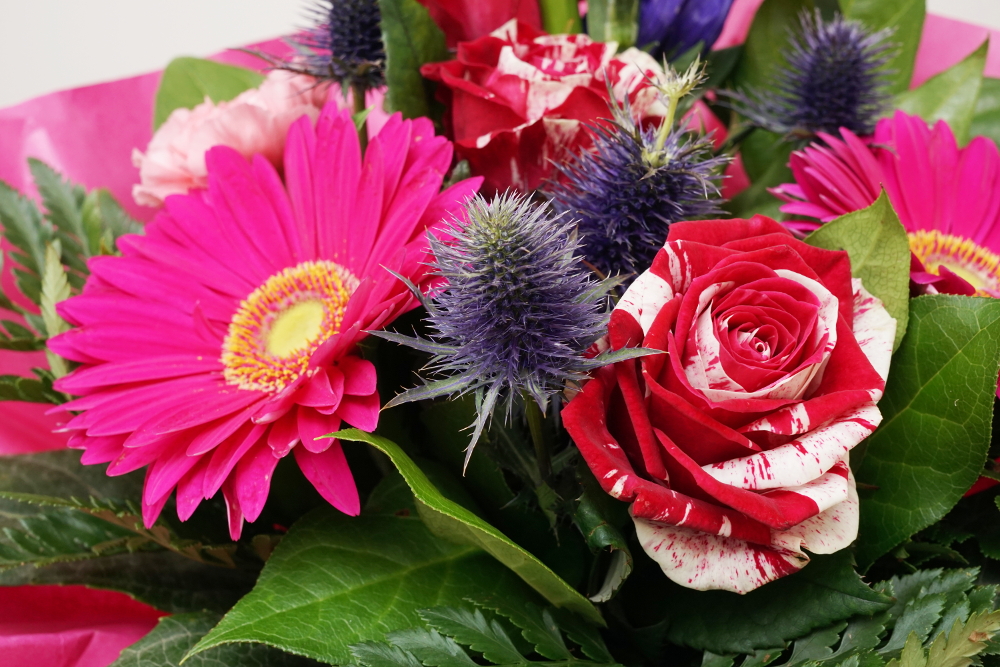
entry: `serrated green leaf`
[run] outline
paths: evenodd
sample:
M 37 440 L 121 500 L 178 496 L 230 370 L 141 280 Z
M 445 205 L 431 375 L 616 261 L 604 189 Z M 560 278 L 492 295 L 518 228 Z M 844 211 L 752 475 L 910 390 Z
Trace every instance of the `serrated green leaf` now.
M 34 516 L 20 518 L 20 529 L 4 528 L 0 543 L 0 570 L 7 569 L 27 564 L 42 566 L 54 563 L 92 558 L 129 551 L 127 541 L 134 533 L 91 516 L 67 509 L 45 511 Z
M 494 598 L 488 599 L 472 599 L 477 605 L 490 609 L 509 619 L 517 627 L 521 629 L 523 638 L 534 646 L 536 653 L 553 660 L 568 660 L 573 657 L 562 638 L 559 626 L 549 610 L 540 608 L 528 602 L 522 603 Z
M 388 632 L 421 625 L 417 610 L 441 604 L 456 605 L 471 596 L 494 596 L 530 600 L 536 596 L 516 576 L 479 549 L 454 544 L 434 536 L 417 516 L 367 515 L 348 517 L 331 508 L 322 506 L 296 523 L 277 547 L 261 573 L 257 584 L 193 650 L 190 655 L 230 642 L 259 642 L 337 665 L 351 661 L 348 646 L 364 641 L 379 640 Z
M 39 301 L 41 288 L 40 280 L 45 262 L 45 247 L 52 237 L 51 227 L 44 220 L 37 206 L 4 182 L 0 181 L 0 224 L 3 228 L 3 235 L 19 252 L 12 252 L 11 256 L 20 267 L 13 270 L 19 290 L 36 305 Z
M 888 618 L 888 612 L 871 616 L 864 616 L 853 619 L 849 622 L 842 636 L 841 642 L 834 653 L 827 660 L 832 664 L 839 662 L 846 656 L 853 656 L 860 652 L 875 648 L 881 642 L 881 638 L 885 631 Z
M 427 667 L 476 667 L 476 663 L 467 654 L 455 641 L 436 632 L 423 629 L 412 628 L 405 630 L 389 633 L 386 637 L 393 645 L 416 656 L 421 664 Z M 355 657 L 360 657 L 355 653 Z
M 155 99 L 153 127 L 155 131 L 177 108 L 192 108 L 203 102 L 206 97 L 215 102 L 227 101 L 234 98 L 242 92 L 260 85 L 264 79 L 262 75 L 251 70 L 197 58 L 181 57 L 171 61 L 164 71 Z
M 534 556 L 516 544 L 491 525 L 467 509 L 446 498 L 439 492 L 415 463 L 394 443 L 385 438 L 355 429 L 349 429 L 332 435 L 342 440 L 366 442 L 388 455 L 409 485 L 417 500 L 417 508 L 424 521 L 435 534 L 461 544 L 469 544 L 483 549 L 514 572 L 555 606 L 567 608 L 583 616 L 593 623 L 603 625 L 604 621 L 591 603 Z
M 88 193 L 81 212 L 89 255 L 114 254 L 117 250 L 117 239 L 126 234 L 142 234 L 144 230 L 141 224 L 129 216 L 109 191 L 102 189 L 97 189 Z
M 892 660 L 888 663 L 888 667 L 927 667 L 927 659 L 920 638 L 914 633 L 907 638 L 900 658 Z
M 178 667 L 185 653 L 218 622 L 221 615 L 208 611 L 171 615 L 162 618 L 154 629 L 136 643 L 123 649 L 119 658 L 109 667 Z M 231 644 L 194 656 L 184 663 L 184 667 L 307 667 L 320 664 L 309 659 L 284 653 L 262 644 Z
M 845 250 L 850 257 L 852 276 L 861 280 L 865 289 L 880 299 L 897 324 L 893 350 L 898 348 L 906 331 L 909 309 L 909 278 L 910 252 L 907 234 L 883 189 L 880 196 L 871 206 L 840 217 L 822 226 L 806 238 L 806 243 L 830 250 Z
M 841 622 L 828 627 L 817 630 L 795 641 L 792 649 L 792 653 L 787 662 L 783 663 L 783 667 L 792 667 L 808 662 L 825 660 L 834 654 L 832 646 L 840 639 L 840 634 L 847 626 L 847 622 Z
M 815 630 L 860 614 L 871 615 L 887 609 L 891 604 L 888 598 L 867 586 L 855 572 L 850 553 L 843 551 L 827 556 L 814 556 L 809 566 L 794 574 L 764 586 L 745 595 L 737 595 L 722 591 L 694 591 L 675 585 L 669 586 L 669 625 L 666 636 L 672 642 L 720 654 L 731 653 L 752 653 L 758 649 L 771 649 Z
M 971 137 L 983 135 L 991 139 L 996 143 L 1000 143 L 1000 79 L 984 77 L 982 83 L 976 105 L 969 133 Z
M 735 661 L 733 656 L 727 656 L 719 655 L 706 651 L 703 655 L 701 667 L 733 667 Z
M 943 594 L 923 595 L 907 603 L 901 615 L 897 620 L 892 634 L 885 646 L 881 647 L 878 652 L 883 655 L 888 655 L 903 649 L 910 636 L 916 636 L 921 643 L 926 640 L 933 628 L 941 617 L 945 602 L 945 598 Z
M 420 615 L 426 624 L 440 633 L 451 637 L 461 644 L 469 647 L 475 651 L 483 654 L 484 658 L 496 664 L 516 664 L 528 662 L 517 649 L 501 625 L 495 621 L 489 622 L 478 609 L 472 611 L 463 607 L 438 607 L 420 611 Z
M 411 653 L 400 648 L 377 642 L 363 642 L 351 645 L 350 650 L 359 663 L 365 667 L 423 667 L 420 661 Z
M 47 385 L 42 381 L 36 379 L 10 375 L 0 375 L 0 401 L 19 401 L 39 403 L 60 403 L 63 399 L 51 389 L 51 384 Z
M 1000 302 L 994 299 L 938 295 L 912 299 L 908 332 L 895 356 L 883 400 L 878 404 L 884 418 L 881 425 L 851 460 L 860 484 L 861 511 L 857 561 L 864 570 L 879 556 L 945 515 L 980 475 L 990 443 L 992 414 L 1000 357 Z
M 45 324 L 46 336 L 51 338 L 69 330 L 71 326 L 56 313 L 56 304 L 69 298 L 71 294 L 70 286 L 62 263 L 58 241 L 46 246 L 46 260 L 42 282 L 42 290 L 40 300 L 41 315 Z M 50 350 L 46 350 L 46 356 L 49 363 L 49 367 L 56 379 L 68 373 L 69 367 L 66 361 Z
M 606 553 L 609 557 L 598 560 L 595 566 L 603 561 L 607 563 L 600 586 L 589 598 L 595 602 L 605 602 L 612 598 L 630 574 L 633 567 L 632 556 L 625 538 L 616 525 L 619 513 L 623 513 L 621 503 L 614 503 L 607 494 L 603 492 L 589 468 L 581 462 L 577 467 L 577 476 L 583 490 L 577 502 L 576 510 L 573 515 L 573 521 L 583 535 L 592 551 Z
M 858 20 L 871 30 L 876 31 L 886 28 L 894 28 L 893 34 L 887 40 L 895 45 L 897 53 L 887 64 L 887 69 L 892 71 L 888 76 L 891 83 L 889 89 L 893 94 L 908 90 L 914 67 L 915 58 L 921 37 L 926 12 L 924 0 L 840 0 L 841 11 L 846 18 Z
M 929 123 L 939 120 L 946 121 L 954 133 L 959 145 L 963 145 L 968 141 L 971 127 L 982 82 L 987 53 L 988 41 L 962 61 L 929 79 L 916 89 L 900 93 L 895 100 L 895 106 L 902 111 L 919 116 Z
M 60 257 L 64 263 L 73 270 L 83 274 L 87 273 L 86 260 L 89 256 L 83 222 L 82 209 L 86 194 L 83 188 L 66 180 L 56 171 L 36 158 L 29 158 L 28 162 L 35 184 L 39 191 L 46 214 L 46 219 L 51 223 L 62 250 Z M 48 261 L 42 270 L 47 270 Z
M 382 35 L 386 56 L 386 80 L 388 88 L 386 99 L 386 109 L 391 112 L 400 111 L 404 118 L 434 117 L 430 83 L 420 75 L 420 67 L 427 63 L 447 60 L 449 56 L 445 42 L 444 34 L 431 18 L 426 8 L 415 0 L 380 0 Z
M 929 648 L 926 663 L 928 667 L 967 667 L 973 664 L 972 658 L 986 648 L 986 641 L 1000 630 L 1000 612 L 972 614 L 966 623 L 957 619 L 947 635 L 939 634 Z

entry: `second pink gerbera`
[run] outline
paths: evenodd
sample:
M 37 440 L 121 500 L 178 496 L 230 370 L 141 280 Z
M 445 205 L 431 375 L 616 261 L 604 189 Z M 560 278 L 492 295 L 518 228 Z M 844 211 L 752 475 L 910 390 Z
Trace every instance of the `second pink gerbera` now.
M 880 120 L 870 141 L 863 140 L 844 128 L 840 131 L 843 140 L 824 134 L 819 135 L 826 145 L 815 144 L 792 154 L 790 165 L 797 182 L 776 187 L 774 193 L 788 202 L 781 211 L 817 218 L 825 222 L 874 203 L 883 187 L 908 234 L 914 258 L 911 277 L 931 291 L 1000 297 L 1000 159 L 1000 151 L 990 139 L 976 136 L 966 147 L 960 149 L 950 128 L 941 120 L 931 128 L 920 118 L 897 111 L 893 117 Z
M 358 493 L 339 442 L 319 437 L 339 429 L 344 422 L 369 432 L 376 427 L 380 405 L 374 365 L 360 357 L 355 346 L 368 330 L 380 328 L 416 303 L 390 269 L 419 285 L 427 281 L 425 229 L 456 213 L 480 183 L 471 179 L 439 192 L 453 155 L 450 142 L 434 135 L 430 121 L 391 118 L 362 156 L 352 119 L 330 102 L 314 126 L 305 116 L 290 128 L 284 155 L 284 183 L 269 161 L 258 155 L 249 162 L 230 147 L 215 147 L 207 153 L 208 189 L 166 198 L 165 208 L 147 228 L 147 235 L 122 238 L 122 256 L 92 259 L 92 273 L 81 295 L 59 304 L 62 316 L 77 328 L 50 341 L 51 350 L 83 366 L 57 382 L 58 390 L 80 396 L 62 407 L 78 414 L 68 421 L 72 446 L 85 449 L 84 464 L 109 463 L 108 474 L 122 474 L 148 465 L 143 501 L 143 519 L 151 525 L 176 487 L 178 516 L 186 521 L 201 501 L 223 490 L 234 540 L 245 520 L 254 521 L 262 510 L 277 461 L 291 452 L 305 475 L 327 501 L 349 515 L 360 512 Z

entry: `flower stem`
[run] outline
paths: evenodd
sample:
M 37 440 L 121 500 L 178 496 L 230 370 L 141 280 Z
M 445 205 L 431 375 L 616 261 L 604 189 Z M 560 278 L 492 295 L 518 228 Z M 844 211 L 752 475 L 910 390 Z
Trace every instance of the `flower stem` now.
M 543 427 L 543 421 L 544 417 L 538 404 L 526 391 L 522 396 L 525 406 L 525 412 L 534 445 L 535 452 L 539 475 L 542 482 L 547 481 L 551 474 L 551 455 L 544 436 Z
M 539 7 L 541 11 L 544 30 L 550 34 L 574 34 L 582 31 L 582 23 L 579 13 L 577 0 L 540 0 Z
M 355 119 L 366 110 L 366 87 L 356 84 L 351 87 L 353 95 L 353 106 Z M 358 126 L 358 133 L 362 156 L 366 151 L 368 143 L 367 122 L 365 121 Z

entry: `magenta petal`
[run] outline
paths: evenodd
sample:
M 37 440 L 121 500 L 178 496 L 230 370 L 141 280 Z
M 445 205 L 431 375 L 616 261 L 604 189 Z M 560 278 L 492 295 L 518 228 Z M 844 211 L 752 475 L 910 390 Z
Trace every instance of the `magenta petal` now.
M 243 427 L 213 451 L 206 472 L 203 492 L 205 498 L 210 498 L 220 489 L 242 456 L 263 436 L 266 426 L 255 425 Z
M 375 365 L 371 362 L 352 355 L 348 355 L 339 360 L 337 365 L 344 374 L 344 394 L 356 396 L 367 396 L 373 394 L 376 390 L 377 378 Z
M 295 447 L 294 454 L 297 462 L 303 473 L 324 499 L 339 510 L 351 516 L 357 516 L 360 512 L 360 501 L 355 483 L 339 441 L 332 439 L 332 444 L 325 452 L 313 453 L 302 447 Z
M 227 513 L 230 535 L 232 540 L 236 542 L 240 538 L 244 521 L 244 517 L 235 488 L 234 475 L 228 478 L 222 487 L 223 495 L 227 509 Z
M 272 424 L 268 434 L 268 444 L 276 457 L 282 458 L 288 454 L 291 450 L 299 441 L 297 421 L 297 409 L 293 408 L 294 409 Z
M 338 372 L 330 374 L 323 368 L 319 368 L 310 379 L 306 381 L 305 385 L 296 398 L 296 403 L 303 406 L 312 407 L 330 407 L 335 408 L 340 402 L 344 389 L 344 379 L 342 374 Z
M 315 453 L 323 452 L 335 441 L 331 438 L 321 437 L 340 430 L 341 422 L 340 418 L 324 415 L 312 409 L 301 407 L 298 410 L 298 418 L 297 423 L 299 435 L 302 445 L 309 451 Z
M 265 443 L 260 443 L 239 461 L 234 475 L 235 481 L 236 494 L 243 513 L 247 521 L 252 522 L 257 519 L 265 504 L 274 470 L 279 459 Z
M 372 432 L 377 428 L 380 408 L 379 395 L 377 393 L 363 397 L 353 396 L 345 396 L 338 410 L 338 415 L 353 426 L 367 432 Z
M 169 498 L 169 493 L 165 494 L 154 503 L 146 503 L 145 495 L 141 504 L 141 508 L 144 526 L 148 529 L 152 528 Z M 149 474 L 147 472 L 147 482 L 149 478 Z
M 160 458 L 149 468 L 145 482 L 143 498 L 143 502 L 152 504 L 169 495 L 180 479 L 198 463 L 199 458 L 186 455 L 182 449 L 167 457 Z
M 177 486 L 176 503 L 178 518 L 182 521 L 187 521 L 197 508 L 203 499 L 203 490 L 205 473 L 207 469 L 207 459 L 202 458 L 195 467 L 182 478 Z

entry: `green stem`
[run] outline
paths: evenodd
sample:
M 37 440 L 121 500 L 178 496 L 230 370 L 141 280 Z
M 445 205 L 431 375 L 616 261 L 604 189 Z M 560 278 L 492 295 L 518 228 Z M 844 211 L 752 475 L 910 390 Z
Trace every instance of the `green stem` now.
M 675 95 L 671 95 L 668 99 L 668 107 L 667 112 L 659 129 L 656 141 L 656 145 L 657 151 L 662 151 L 673 127 L 674 121 L 680 98 Z
M 551 455 L 544 437 L 543 424 L 544 417 L 538 404 L 526 391 L 522 396 L 525 406 L 525 412 L 534 445 L 537 467 L 542 482 L 547 481 L 551 474 Z
M 541 11 L 544 30 L 550 34 L 578 33 L 582 31 L 582 23 L 579 13 L 577 0 L 539 0 L 539 7 Z
M 354 115 L 356 115 L 365 111 L 366 107 L 366 89 L 363 85 L 354 84 L 352 86 Z M 359 125 L 358 132 L 362 156 L 365 152 L 368 144 L 367 121 Z

